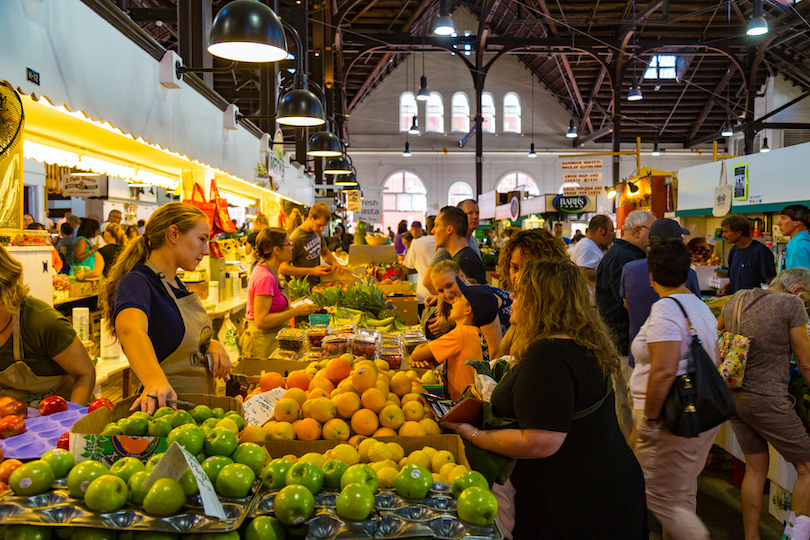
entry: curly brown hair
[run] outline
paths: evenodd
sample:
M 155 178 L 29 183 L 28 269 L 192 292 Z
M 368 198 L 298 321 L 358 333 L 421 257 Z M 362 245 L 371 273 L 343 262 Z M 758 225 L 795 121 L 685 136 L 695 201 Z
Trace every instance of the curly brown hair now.
M 569 260 L 566 246 L 564 242 L 545 229 L 533 229 L 529 230 L 522 230 L 512 234 L 503 244 L 499 256 L 498 263 L 501 285 L 505 290 L 511 291 L 514 287 L 509 274 L 512 252 L 519 247 L 524 258 L 537 259 Z
M 606 375 L 618 372 L 620 363 L 619 353 L 608 329 L 597 311 L 591 304 L 587 282 L 575 264 L 567 260 L 536 259 L 528 262 L 522 271 L 515 295 L 513 310 L 520 310 L 522 323 L 518 324 L 511 350 L 517 361 L 521 361 L 531 346 L 538 341 L 562 334 L 569 336 L 576 343 L 587 350 L 589 355 Z

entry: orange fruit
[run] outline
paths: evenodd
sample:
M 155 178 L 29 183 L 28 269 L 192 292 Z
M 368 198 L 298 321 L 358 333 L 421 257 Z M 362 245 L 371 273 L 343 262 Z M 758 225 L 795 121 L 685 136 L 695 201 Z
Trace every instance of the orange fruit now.
M 417 401 L 421 400 L 419 394 L 411 392 L 401 397 L 401 404 L 404 406 L 405 403 L 412 401 Z
M 271 420 L 267 422 L 261 428 L 265 430 L 267 436 L 267 440 L 269 440 L 271 434 L 274 426 L 278 423 L 276 420 Z
M 262 392 L 264 392 L 280 387 L 284 387 L 284 378 L 281 374 L 273 372 L 267 372 L 261 377 L 260 382 L 260 388 Z
M 323 377 L 316 377 L 310 382 L 309 389 L 310 391 L 314 389 L 319 388 L 323 389 L 327 395 L 331 393 L 335 388 L 334 384 L 330 380 Z
M 343 419 L 337 418 L 333 418 L 324 424 L 322 430 L 322 435 L 325 440 L 331 440 L 348 441 L 350 434 L 350 429 L 347 423 Z
M 311 399 L 306 401 L 301 405 L 301 408 L 302 418 L 310 418 L 311 416 L 311 407 L 314 400 L 315 399 Z
M 388 379 L 381 375 L 382 379 L 378 379 L 374 387 L 381 392 L 386 397 L 390 392 Z
M 420 420 L 424 417 L 424 406 L 420 402 L 414 401 L 409 401 L 402 406 L 402 411 L 405 417 L 405 421 L 414 421 L 418 422 Z
M 436 422 L 436 421 L 430 418 L 423 418 L 417 422 L 425 429 L 427 435 L 436 435 L 441 434 L 441 430 L 440 426 Z
M 311 441 L 320 439 L 322 432 L 321 426 L 319 422 L 313 418 L 306 418 L 299 421 L 296 427 L 296 436 L 298 440 Z
M 361 401 L 364 408 L 372 410 L 376 415 L 386 406 L 386 395 L 376 388 L 369 388 L 362 393 Z
M 300 418 L 300 407 L 297 401 L 291 398 L 283 398 L 274 406 L 274 419 L 280 422 L 294 422 Z
M 299 388 L 303 390 L 309 390 L 309 385 L 312 379 L 310 375 L 305 372 L 306 371 L 300 370 L 302 371 L 294 371 L 290 373 L 287 378 L 287 388 Z
M 356 448 L 357 448 L 361 441 L 367 437 L 358 434 L 354 434 L 347 442 Z
M 358 366 L 351 375 L 351 380 L 353 388 L 361 393 L 370 388 L 374 388 L 377 381 L 377 374 L 374 367 L 373 369 L 368 365 L 358 365 Z
M 398 434 L 400 436 L 404 436 L 408 437 L 413 436 L 424 436 L 427 434 L 425 428 L 416 421 L 406 421 L 400 428 Z
M 333 401 L 337 410 L 337 414 L 342 418 L 347 420 L 351 419 L 352 415 L 361 408 L 361 399 L 356 393 L 342 393 L 333 399 Z
M 267 433 L 263 428 L 259 426 L 250 425 L 245 427 L 240 436 L 239 441 L 240 443 L 249 442 L 253 442 L 258 443 L 265 442 L 267 438 Z
M 323 423 L 335 418 L 337 412 L 335 404 L 328 397 L 321 397 L 312 401 L 312 404 L 309 410 L 311 417 L 320 422 Z
M 401 397 L 411 392 L 413 383 L 404 372 L 398 372 L 392 377 L 391 382 L 391 391 Z
M 390 428 L 385 427 L 381 427 L 374 432 L 373 437 L 380 437 L 397 436 L 397 432 Z
M 372 435 L 379 428 L 379 421 L 376 413 L 369 409 L 360 409 L 351 417 L 351 426 L 353 431 L 358 434 L 368 436 Z
M 345 379 L 351 374 L 351 365 L 349 361 L 342 357 L 338 357 L 330 360 L 325 367 L 324 374 L 329 380 L 336 384 Z
M 392 392 L 390 392 L 387 397 L 387 401 L 396 405 L 399 406 L 401 405 L 401 401 L 399 397 L 400 396 L 398 396 Z
M 379 374 L 379 368 L 373 360 L 362 360 L 357 364 L 357 368 L 358 367 L 368 366 L 372 368 L 375 373 L 375 376 Z
M 322 388 L 314 388 L 308 393 L 307 398 L 309 400 L 313 400 L 319 397 L 329 397 L 329 393 Z
M 283 397 L 284 399 L 289 398 L 294 399 L 300 406 L 306 401 L 307 397 L 305 390 L 298 387 L 291 387 L 284 393 Z M 288 378 L 288 385 L 289 383 L 289 376 Z

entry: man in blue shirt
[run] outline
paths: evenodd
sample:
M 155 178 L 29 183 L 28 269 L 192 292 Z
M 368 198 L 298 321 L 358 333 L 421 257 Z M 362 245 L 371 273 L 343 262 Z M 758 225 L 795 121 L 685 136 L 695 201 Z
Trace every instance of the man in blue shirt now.
M 554 226 L 554 235 L 558 238 L 562 240 L 566 245 L 571 245 L 572 241 L 568 238 L 563 235 L 563 226 L 561 222 L 557 222 Z
M 728 255 L 728 272 L 729 282 L 717 292 L 718 297 L 736 293 L 738 290 L 758 288 L 764 283 L 769 284 L 776 273 L 774 255 L 767 246 L 750 238 L 750 221 L 741 215 L 732 215 L 725 218 L 721 223 L 724 240 L 733 245 Z
M 810 234 L 807 230 L 810 226 L 810 209 L 803 205 L 789 205 L 782 210 L 778 224 L 783 234 L 791 238 L 786 246 L 780 266 L 780 270 L 796 267 L 810 268 Z

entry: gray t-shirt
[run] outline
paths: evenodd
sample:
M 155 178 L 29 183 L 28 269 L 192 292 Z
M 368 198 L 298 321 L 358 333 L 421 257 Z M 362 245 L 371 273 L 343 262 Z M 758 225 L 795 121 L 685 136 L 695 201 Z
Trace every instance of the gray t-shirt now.
M 762 395 L 784 397 L 788 391 L 788 384 L 791 350 L 789 335 L 789 329 L 805 325 L 809 320 L 803 303 L 799 297 L 791 294 L 756 288 L 736 292 L 724 306 L 721 313 L 725 322 L 725 329 L 751 338 L 751 342 L 742 385 L 743 390 Z M 738 301 L 741 305 L 739 328 L 734 320 Z
M 290 236 L 292 247 L 292 265 L 301 268 L 312 268 L 320 265 L 320 257 L 322 242 L 322 237 L 319 233 L 304 231 L 300 225 Z M 307 277 L 311 285 L 315 285 L 319 283 L 320 277 L 311 275 Z

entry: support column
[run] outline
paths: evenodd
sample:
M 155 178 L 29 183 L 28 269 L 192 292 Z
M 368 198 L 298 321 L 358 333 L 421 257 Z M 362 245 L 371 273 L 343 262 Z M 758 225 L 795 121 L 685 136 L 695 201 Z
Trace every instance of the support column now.
M 485 75 L 482 71 L 473 75 L 475 84 L 476 100 L 476 114 L 474 120 L 476 128 L 475 162 L 476 182 L 476 190 L 475 196 L 476 200 L 483 192 L 483 128 L 482 105 L 482 98 L 484 87 Z
M 213 19 L 213 13 L 212 0 L 178 0 L 177 5 L 178 33 L 178 53 L 183 59 L 186 66 L 213 68 L 213 56 L 206 51 L 209 44 L 209 35 Z M 199 73 L 198 75 L 208 87 L 213 88 L 213 73 Z
M 744 132 L 744 152 L 746 155 L 754 153 L 754 141 L 755 131 L 754 127 L 755 115 L 756 81 L 756 69 L 754 66 L 757 54 L 757 47 L 753 45 L 748 45 L 746 52 L 746 75 L 748 79 L 748 91 L 746 97 Z
M 622 69 L 616 69 L 616 75 L 613 80 L 613 91 L 614 95 L 613 106 L 614 107 L 612 120 L 613 124 L 612 139 L 612 152 L 621 152 L 621 135 L 622 129 L 621 118 L 622 86 L 620 73 Z M 621 156 L 613 156 L 612 181 L 614 185 L 621 181 L 620 162 Z

